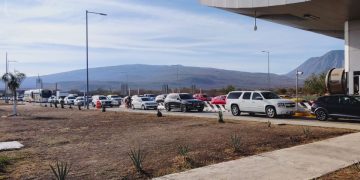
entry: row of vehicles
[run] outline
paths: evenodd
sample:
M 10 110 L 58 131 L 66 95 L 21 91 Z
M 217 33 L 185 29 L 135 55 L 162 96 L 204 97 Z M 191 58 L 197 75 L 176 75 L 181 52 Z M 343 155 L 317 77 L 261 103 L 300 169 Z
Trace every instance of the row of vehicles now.
M 88 98 L 87 102 L 92 106 L 95 107 L 98 100 L 101 104 L 101 106 L 109 107 L 113 107 L 115 106 L 119 107 L 121 105 L 122 99 L 120 96 L 114 95 L 102 96 L 104 95 L 95 95 L 93 96 Z M 69 105 L 82 106 L 86 105 L 86 100 L 85 96 L 79 96 L 75 94 L 67 94 L 69 95 L 56 96 L 52 96 L 49 98 L 48 99 L 48 103 L 59 103 L 63 102 L 65 105 Z

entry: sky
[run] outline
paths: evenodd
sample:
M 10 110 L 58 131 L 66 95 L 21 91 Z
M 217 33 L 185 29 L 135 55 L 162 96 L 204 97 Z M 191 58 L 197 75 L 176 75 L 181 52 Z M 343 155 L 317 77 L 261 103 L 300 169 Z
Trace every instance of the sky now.
M 89 14 L 89 67 L 98 67 L 128 64 L 172 65 L 177 64 L 188 66 L 210 67 L 251 72 L 267 72 L 267 54 L 260 52 L 264 50 L 270 51 L 270 69 L 272 73 L 284 74 L 295 68 L 310 57 L 320 56 L 329 51 L 344 48 L 344 41 L 330 37 L 260 20 L 258 20 L 258 31 L 253 31 L 254 19 L 222 10 L 201 5 L 198 0 L 35 0 L 0 0 L 0 74 L 5 73 L 5 55 L 8 51 L 8 58 L 11 62 L 9 69 L 24 72 L 29 76 L 38 75 L 43 75 L 86 68 L 85 33 L 85 10 L 107 13 L 108 16 Z

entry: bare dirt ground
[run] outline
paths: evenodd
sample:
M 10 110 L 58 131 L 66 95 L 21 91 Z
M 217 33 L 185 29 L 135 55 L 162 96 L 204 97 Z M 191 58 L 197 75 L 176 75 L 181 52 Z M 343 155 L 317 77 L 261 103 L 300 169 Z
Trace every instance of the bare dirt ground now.
M 316 179 L 318 180 L 340 180 L 338 179 L 345 180 L 356 180 L 360 179 L 360 169 L 357 168 L 353 165 L 346 168 L 342 169 L 341 169 L 332 173 L 330 173 L 319 178 Z
M 76 109 L 60 109 L 40 107 L 32 105 L 19 106 L 19 117 L 0 118 L 0 141 L 19 141 L 26 146 L 22 150 L 0 152 L 0 156 L 7 156 L 13 159 L 13 163 L 7 168 L 5 173 L 0 174 L 1 178 L 18 179 L 52 179 L 52 174 L 48 164 L 54 164 L 57 160 L 69 162 L 72 166 L 70 175 L 71 179 L 126 179 L 147 178 L 136 174 L 128 154 L 131 148 L 141 148 L 146 154 L 143 166 L 149 177 L 156 177 L 193 168 L 235 159 L 260 153 L 312 142 L 353 132 L 352 130 L 312 127 L 304 134 L 304 127 L 288 125 L 273 125 L 269 128 L 267 123 L 236 121 L 227 121 L 222 125 L 213 119 L 171 116 L 158 118 L 155 114 L 128 113 L 120 112 L 80 111 Z M 184 165 L 178 154 L 178 145 L 185 145 L 189 147 L 189 158 L 192 163 Z M 241 152 L 235 153 L 232 148 L 230 137 L 236 132 L 241 139 Z M 0 116 L 6 115 L 11 112 L 11 106 L 0 106 Z

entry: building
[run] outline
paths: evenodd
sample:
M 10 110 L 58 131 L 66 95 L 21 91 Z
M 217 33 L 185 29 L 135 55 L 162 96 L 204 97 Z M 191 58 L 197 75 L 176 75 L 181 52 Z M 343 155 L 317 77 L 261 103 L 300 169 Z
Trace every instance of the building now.
M 360 79 L 360 0 L 200 0 L 202 4 L 212 7 L 218 8 L 247 16 L 261 19 L 313 32 L 345 40 L 345 71 L 347 74 L 347 78 L 348 94 L 354 94 L 356 89 L 355 85 L 358 86 Z

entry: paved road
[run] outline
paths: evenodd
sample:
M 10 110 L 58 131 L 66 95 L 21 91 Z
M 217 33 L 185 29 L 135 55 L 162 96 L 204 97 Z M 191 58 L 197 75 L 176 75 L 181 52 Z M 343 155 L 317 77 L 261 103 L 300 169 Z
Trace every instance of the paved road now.
M 276 180 L 281 179 L 312 179 L 351 165 L 355 161 L 360 159 L 360 133 L 355 133 L 353 134 L 347 135 L 313 143 L 274 151 L 227 162 L 212 165 L 183 172 L 164 176 L 156 179 L 161 180 L 181 180 L 185 179 L 200 180 L 217 179 L 215 180 L 240 179 Z
M 329 127 L 349 129 L 360 130 L 360 120 L 348 120 L 328 121 L 319 121 L 314 119 L 302 118 L 293 118 L 289 119 L 285 118 L 271 119 L 261 115 L 253 117 L 245 114 L 240 116 L 232 116 L 231 113 L 225 112 L 224 115 L 224 120 L 234 120 L 249 121 L 266 122 L 270 121 L 273 124 L 288 124 L 297 125 L 312 126 Z M 163 115 L 168 116 L 184 116 L 201 117 L 218 119 L 218 114 L 213 112 L 201 112 L 203 113 L 193 112 L 184 113 L 182 112 L 170 112 L 162 111 Z M 122 107 L 120 108 L 109 108 L 106 110 L 113 111 L 135 112 L 142 113 L 150 113 L 156 115 L 156 111 L 152 110 L 130 110 Z

